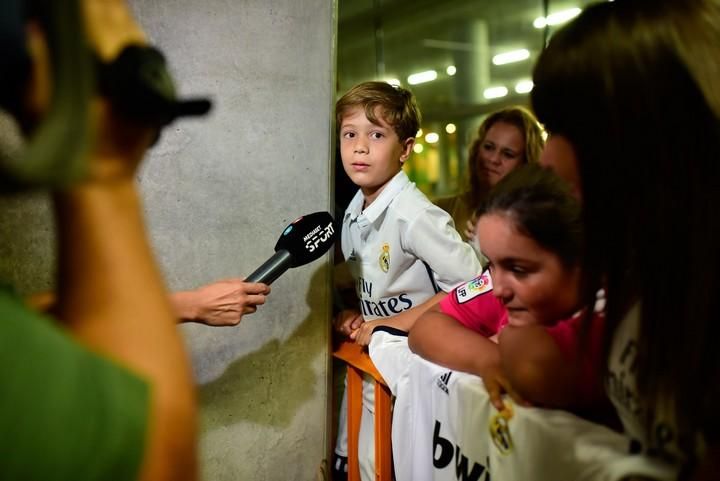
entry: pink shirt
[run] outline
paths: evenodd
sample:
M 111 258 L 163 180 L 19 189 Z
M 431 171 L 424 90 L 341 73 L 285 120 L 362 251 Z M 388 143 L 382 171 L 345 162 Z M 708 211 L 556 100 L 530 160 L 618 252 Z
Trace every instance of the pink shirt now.
M 594 404 L 606 398 L 602 385 L 599 381 L 602 351 L 602 333 L 604 322 L 604 312 L 596 307 L 586 342 L 581 342 L 582 312 L 578 312 L 568 319 L 561 320 L 545 328 L 569 362 L 579 363 L 580 369 L 578 391 L 583 405 Z M 440 302 L 440 308 L 442 312 L 453 318 L 466 327 L 486 337 L 490 337 L 498 333 L 508 322 L 507 310 L 493 293 L 492 282 L 487 271 L 471 281 L 459 286 Z
M 489 274 L 486 270 L 481 275 L 466 283 L 459 286 L 449 293 L 440 303 L 440 308 L 442 312 L 455 319 L 466 327 L 481 334 L 486 337 L 490 337 L 498 333 L 508 323 L 508 315 L 507 311 L 500 301 L 493 294 L 492 282 Z

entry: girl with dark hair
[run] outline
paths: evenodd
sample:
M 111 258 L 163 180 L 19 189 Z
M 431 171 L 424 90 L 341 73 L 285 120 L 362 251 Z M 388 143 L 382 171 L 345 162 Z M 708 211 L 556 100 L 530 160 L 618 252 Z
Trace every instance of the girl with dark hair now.
M 412 350 L 432 362 L 454 369 L 476 374 L 482 377 L 494 406 L 502 410 L 501 388 L 534 404 L 580 411 L 585 414 L 596 413 L 606 405 L 600 374 L 600 333 L 603 318 L 600 312 L 590 315 L 592 322 L 587 346 L 580 345 L 582 308 L 579 285 L 582 230 L 579 203 L 571 194 L 566 183 L 551 171 L 532 164 L 517 169 L 505 178 L 492 190 L 477 226 L 478 234 L 489 261 L 489 271 L 457 288 L 438 304 L 418 319 L 410 331 L 409 344 Z M 498 332 L 502 332 L 500 344 L 495 343 Z
M 607 289 L 607 322 L 604 342 L 607 368 L 606 389 L 622 421 L 626 433 L 636 440 L 638 449 L 667 461 L 672 467 L 682 467 L 681 476 L 712 476 L 707 465 L 717 458 L 720 417 L 716 407 L 720 398 L 720 360 L 716 346 L 720 331 L 717 319 L 720 308 L 720 234 L 717 211 L 720 201 L 720 85 L 717 68 L 720 61 L 720 4 L 717 0 L 606 2 L 587 8 L 577 19 L 554 35 L 534 70 L 532 104 L 551 135 L 541 161 L 571 181 L 582 197 L 585 234 L 581 298 L 588 304 L 600 286 Z

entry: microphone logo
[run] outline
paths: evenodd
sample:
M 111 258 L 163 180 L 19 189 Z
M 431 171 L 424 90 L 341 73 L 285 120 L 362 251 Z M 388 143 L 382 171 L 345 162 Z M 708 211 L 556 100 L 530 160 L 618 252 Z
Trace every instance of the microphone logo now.
M 303 237 L 303 241 L 305 241 L 305 247 L 308 252 L 313 252 L 317 249 L 319 245 L 333 238 L 334 228 L 332 221 L 323 228 L 320 224 L 308 234 Z
M 275 246 L 275 253 L 257 269 L 246 278 L 247 282 L 263 282 L 270 284 L 289 268 L 301 266 L 320 258 L 324 253 L 328 251 L 334 242 L 335 238 L 334 220 L 328 212 L 316 212 L 299 218 L 294 221 L 284 229 Z

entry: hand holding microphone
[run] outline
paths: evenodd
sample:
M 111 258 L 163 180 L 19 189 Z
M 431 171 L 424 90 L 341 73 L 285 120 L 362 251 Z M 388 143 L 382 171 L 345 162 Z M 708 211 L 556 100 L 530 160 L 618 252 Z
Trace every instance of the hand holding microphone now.
M 255 312 L 258 305 L 264 304 L 265 298 L 270 292 L 268 285 L 289 268 L 303 265 L 317 259 L 327 252 L 335 241 L 336 232 L 332 216 L 326 212 L 317 212 L 301 217 L 294 221 L 284 229 L 275 247 L 275 254 L 245 279 L 228 279 L 212 283 L 190 291 L 178 291 L 171 294 L 171 301 L 174 309 L 181 322 L 195 322 L 211 326 L 231 326 L 239 324 L 244 315 Z
M 327 212 L 316 212 L 298 218 L 286 227 L 280 237 L 275 247 L 275 254 L 246 278 L 246 282 L 258 282 L 270 284 L 291 267 L 298 267 L 309 263 L 319 258 L 327 252 L 334 243 L 337 235 L 333 217 Z
M 180 322 L 193 322 L 211 326 L 235 326 L 239 324 L 244 316 L 256 312 L 258 306 L 264 304 L 270 292 L 270 287 L 264 284 L 247 282 L 240 278 L 219 280 L 192 290 L 172 292 L 170 296 L 171 302 Z

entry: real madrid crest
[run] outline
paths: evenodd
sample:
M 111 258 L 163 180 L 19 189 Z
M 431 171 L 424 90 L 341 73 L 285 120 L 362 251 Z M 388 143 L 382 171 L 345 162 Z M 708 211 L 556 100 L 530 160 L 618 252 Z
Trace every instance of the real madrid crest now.
M 499 451 L 503 454 L 509 454 L 513 448 L 513 443 L 510 432 L 509 423 L 513 416 L 513 410 L 509 402 L 504 400 L 505 408 L 491 417 L 490 421 L 489 430 L 493 442 Z
M 379 265 L 382 271 L 386 273 L 389 271 L 390 265 L 390 255 L 389 253 L 390 247 L 388 243 L 383 243 L 382 247 L 382 251 L 379 258 Z

